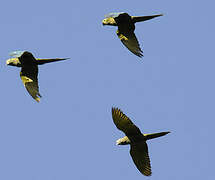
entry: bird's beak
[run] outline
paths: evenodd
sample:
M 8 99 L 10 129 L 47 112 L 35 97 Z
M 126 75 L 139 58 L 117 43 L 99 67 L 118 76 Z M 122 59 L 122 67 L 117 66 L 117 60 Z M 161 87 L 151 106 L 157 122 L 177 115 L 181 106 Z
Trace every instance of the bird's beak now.
M 103 27 L 105 24 L 106 26 L 105 20 L 105 18 L 102 22 Z
M 10 63 L 10 59 L 6 61 L 6 65 L 9 65 Z
M 6 65 L 14 66 L 21 67 L 19 62 L 18 59 L 19 58 L 11 58 L 6 61 Z
M 116 144 L 116 145 L 120 145 L 118 144 L 120 143 L 117 139 Z

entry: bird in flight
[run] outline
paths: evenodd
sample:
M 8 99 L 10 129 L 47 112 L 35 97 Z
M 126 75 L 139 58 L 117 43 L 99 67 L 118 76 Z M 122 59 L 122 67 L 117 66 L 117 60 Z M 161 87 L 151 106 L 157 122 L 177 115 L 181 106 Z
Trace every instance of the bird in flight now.
M 155 138 L 166 135 L 167 134 L 171 132 L 164 132 L 149 134 L 142 134 L 139 128 L 134 124 L 132 122 L 120 109 L 116 108 L 112 108 L 112 115 L 113 121 L 117 128 L 125 133 L 126 136 L 117 140 L 116 143 L 118 145 L 125 145 L 130 144 L 130 154 L 132 158 L 134 163 L 139 171 L 144 175 L 146 176 L 150 176 L 152 174 L 151 169 L 150 160 L 148 151 L 148 147 L 146 141 Z
M 103 25 L 118 26 L 117 34 L 122 43 L 128 48 L 131 52 L 139 57 L 141 57 L 143 56 L 142 52 L 143 53 L 141 49 L 138 41 L 136 37 L 134 32 L 135 28 L 135 23 L 138 22 L 149 20 L 156 17 L 162 16 L 162 14 L 149 16 L 131 16 L 128 14 L 124 12 L 121 12 L 117 13 L 110 13 L 104 17 L 106 18 L 102 20 Z
M 7 65 L 21 67 L 21 69 L 20 76 L 23 83 L 28 92 L 32 97 L 34 99 L 38 102 L 40 101 L 40 98 L 41 96 L 39 92 L 38 79 L 38 65 L 41 65 L 47 63 L 59 61 L 68 59 L 70 58 L 61 58 L 47 59 L 43 59 L 35 58 L 32 54 L 31 52 L 25 51 L 15 51 L 9 54 L 13 57 L 9 59 L 6 62 Z

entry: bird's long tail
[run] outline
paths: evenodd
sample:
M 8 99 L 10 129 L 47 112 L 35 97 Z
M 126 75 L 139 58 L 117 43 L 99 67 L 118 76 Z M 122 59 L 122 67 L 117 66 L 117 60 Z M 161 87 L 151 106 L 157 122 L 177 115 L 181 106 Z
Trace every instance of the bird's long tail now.
M 143 135 L 146 137 L 146 140 L 152 139 L 163 136 L 171 132 L 160 132 L 160 133 L 146 134 Z
M 163 14 L 158 14 L 160 15 L 145 16 L 133 16 L 131 17 L 133 22 L 134 22 L 134 23 L 148 20 L 152 19 L 156 17 L 163 16 Z
M 37 64 L 40 65 L 47 63 L 55 62 L 69 59 L 70 58 L 61 58 L 47 59 L 41 59 L 37 58 L 36 61 L 37 59 Z

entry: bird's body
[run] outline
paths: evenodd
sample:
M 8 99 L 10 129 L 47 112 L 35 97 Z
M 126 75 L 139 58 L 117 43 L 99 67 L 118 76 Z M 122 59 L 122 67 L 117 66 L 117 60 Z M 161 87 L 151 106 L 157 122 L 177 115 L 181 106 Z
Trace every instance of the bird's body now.
M 118 13 L 112 13 L 108 14 L 104 20 L 102 21 L 104 26 L 105 25 L 116 26 L 118 27 L 117 34 L 122 43 L 133 53 L 139 57 L 141 57 L 143 56 L 142 51 L 140 47 L 139 43 L 136 37 L 134 32 L 135 28 L 135 23 L 138 22 L 145 21 L 162 15 L 143 16 L 130 16 L 129 14 L 122 12 Z
M 150 139 L 156 138 L 167 134 L 170 132 L 164 132 L 149 134 L 142 134 L 138 127 L 133 124 L 132 122 L 120 109 L 116 108 L 112 108 L 112 114 L 113 120 L 117 128 L 125 133 L 126 136 L 117 140 L 116 143 L 118 145 L 125 145 L 130 144 L 130 154 L 138 170 L 143 174 L 147 176 L 151 176 L 151 169 L 150 160 L 148 152 L 148 147 L 146 141 Z
M 69 58 L 65 58 L 45 59 L 35 59 L 31 52 L 25 51 L 16 51 L 9 54 L 14 57 L 9 59 L 6 62 L 6 64 L 12 66 L 21 67 L 21 69 L 20 76 L 23 83 L 30 95 L 38 102 L 40 101 L 40 98 L 41 96 L 39 92 L 38 79 L 38 65 L 44 64 L 47 63 L 59 61 L 68 59 Z

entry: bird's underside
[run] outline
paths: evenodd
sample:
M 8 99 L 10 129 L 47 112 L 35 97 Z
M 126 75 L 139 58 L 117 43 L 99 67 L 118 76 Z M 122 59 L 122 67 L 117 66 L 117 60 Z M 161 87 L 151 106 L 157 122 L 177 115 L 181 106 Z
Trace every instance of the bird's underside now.
M 119 15 L 119 17 L 115 18 L 118 27 L 117 34 L 122 43 L 127 47 L 130 52 L 131 50 L 131 52 L 139 57 L 141 57 L 143 56 L 142 51 L 140 47 L 139 43 L 136 36 L 134 32 L 135 28 L 135 26 L 132 20 L 131 16 L 130 16 L 126 13 Z

